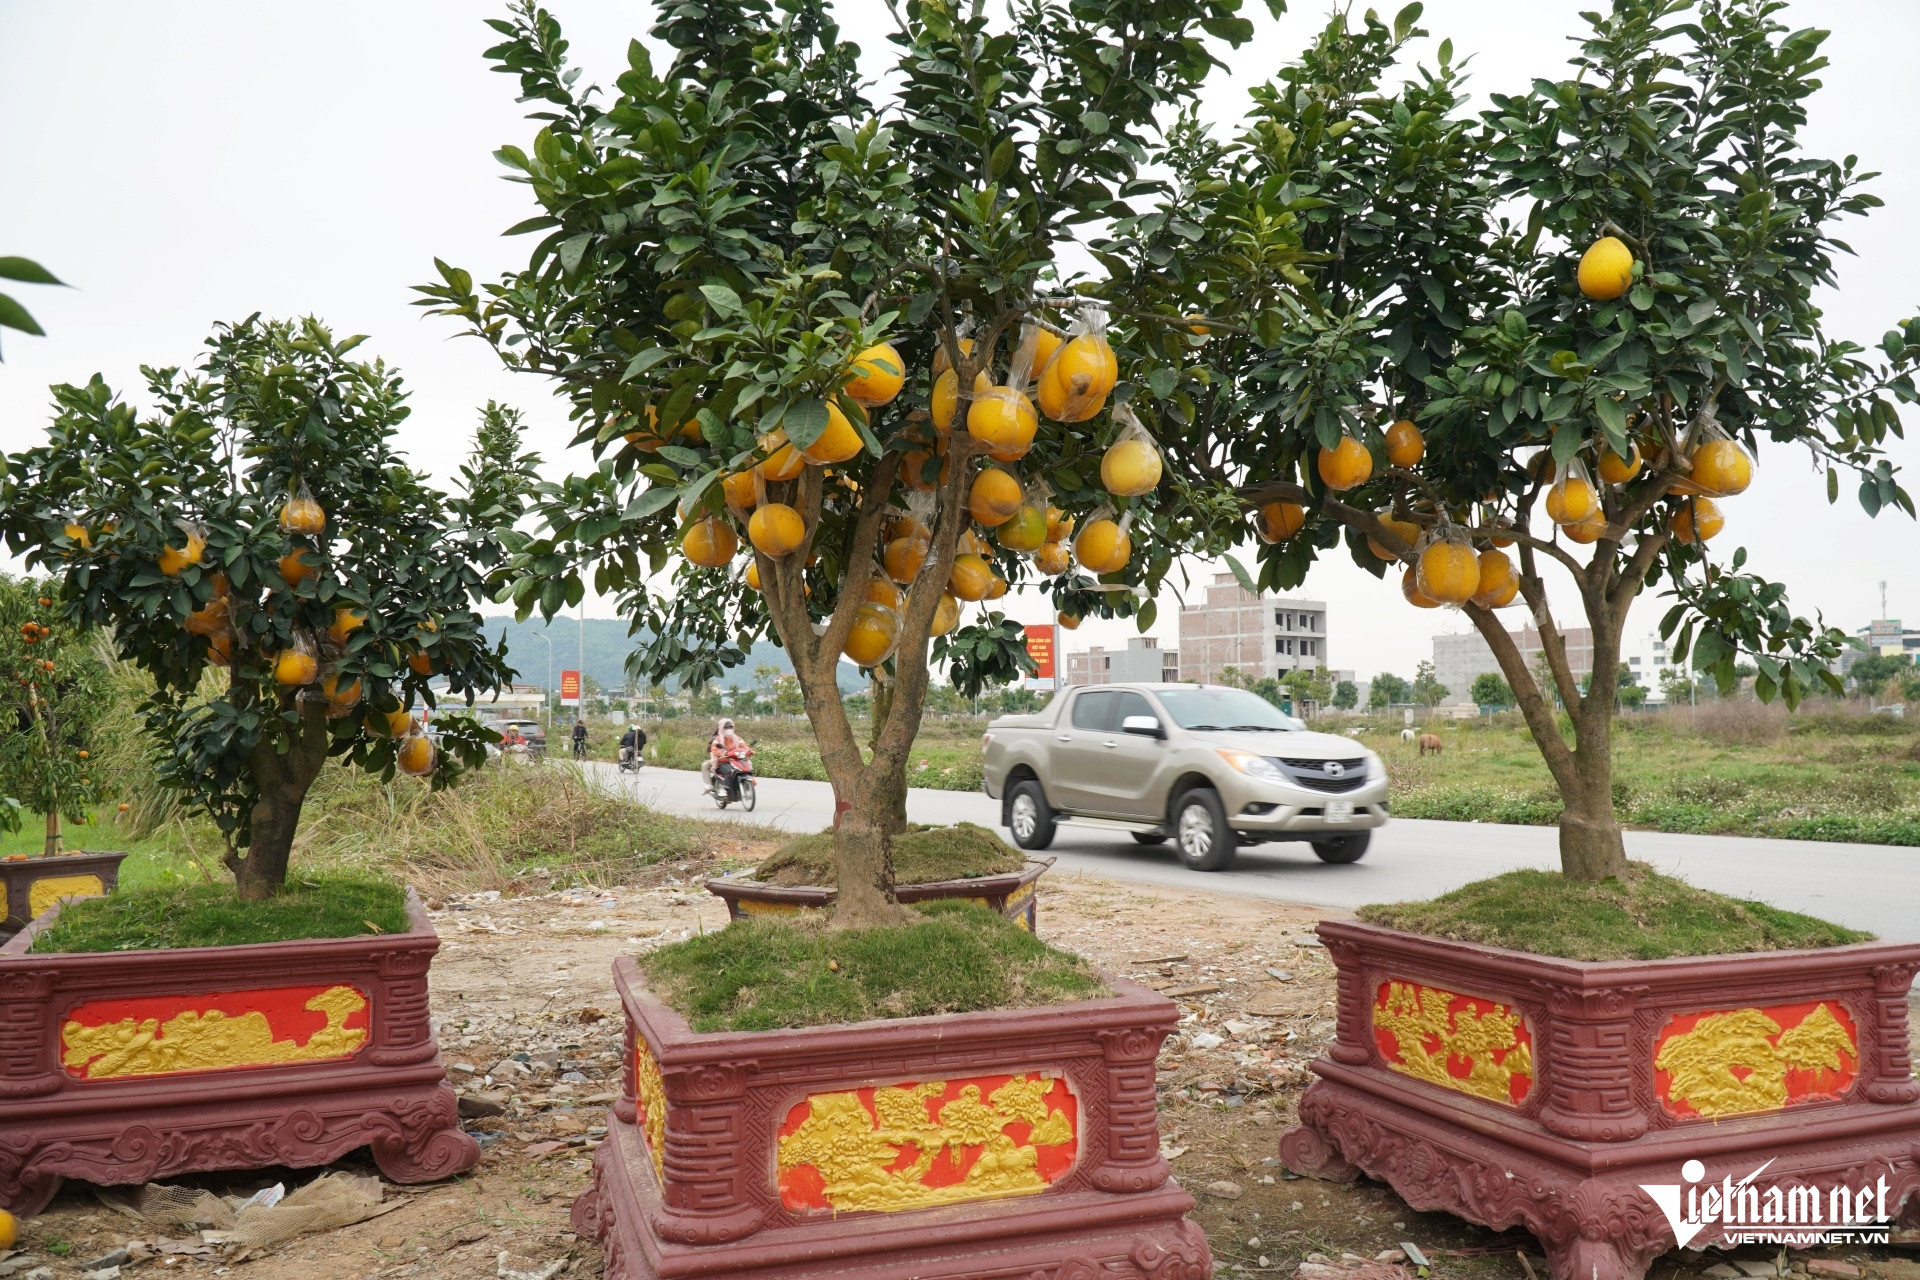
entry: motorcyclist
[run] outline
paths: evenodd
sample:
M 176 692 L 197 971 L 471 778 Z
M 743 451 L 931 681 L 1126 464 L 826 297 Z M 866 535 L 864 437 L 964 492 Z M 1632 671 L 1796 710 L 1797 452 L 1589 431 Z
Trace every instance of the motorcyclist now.
M 752 749 L 736 731 L 734 723 L 730 718 L 723 718 L 718 723 L 716 732 L 709 745 L 709 758 L 714 776 L 726 784 L 729 800 L 739 800 L 739 778 L 752 754 Z
M 618 741 L 623 761 L 631 761 L 637 769 L 642 753 L 647 741 L 647 736 L 637 723 L 631 723 Z
M 585 759 L 587 752 L 586 746 L 588 731 L 583 719 L 576 719 L 572 727 L 571 734 L 572 749 L 574 757 L 578 759 Z

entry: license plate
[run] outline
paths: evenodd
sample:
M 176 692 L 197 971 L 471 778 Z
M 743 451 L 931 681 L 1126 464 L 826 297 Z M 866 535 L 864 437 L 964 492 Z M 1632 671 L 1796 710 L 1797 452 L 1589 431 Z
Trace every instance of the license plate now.
M 1329 800 L 1324 807 L 1324 818 L 1329 823 L 1345 823 L 1351 821 L 1353 814 L 1353 802 L 1349 800 Z

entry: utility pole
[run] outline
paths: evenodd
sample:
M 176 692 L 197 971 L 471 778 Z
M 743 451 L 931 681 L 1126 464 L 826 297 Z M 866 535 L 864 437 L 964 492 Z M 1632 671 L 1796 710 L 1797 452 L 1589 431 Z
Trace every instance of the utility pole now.
M 576 720 L 584 721 L 584 712 L 586 707 L 584 683 L 585 679 L 584 660 L 584 594 L 578 609 L 577 625 L 578 657 L 580 673 L 580 693 L 579 704 L 576 709 Z

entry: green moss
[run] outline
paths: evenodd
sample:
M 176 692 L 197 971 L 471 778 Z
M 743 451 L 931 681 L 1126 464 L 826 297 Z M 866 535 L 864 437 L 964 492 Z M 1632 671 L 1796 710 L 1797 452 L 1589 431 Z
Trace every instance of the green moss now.
M 892 841 L 892 857 L 897 884 L 920 884 L 1009 873 L 1023 869 L 1025 856 L 984 827 L 965 822 L 949 827 L 915 826 Z M 833 858 L 833 833 L 828 830 L 791 839 L 756 868 L 753 877 L 764 883 L 786 886 L 814 885 L 833 886 L 837 884 Z
M 832 931 L 821 912 L 798 917 L 742 919 L 716 932 L 663 948 L 639 959 L 652 990 L 702 1032 L 770 1030 L 894 1018 L 1056 1004 L 1105 996 L 1110 991 L 1082 958 L 1051 948 L 992 909 L 949 900 L 916 908 L 924 918 L 908 926 Z
M 404 886 L 392 880 L 367 876 L 328 875 L 292 878 L 281 895 L 264 902 L 240 902 L 230 884 L 188 884 L 122 889 L 106 897 L 68 903 L 52 926 L 35 940 L 33 954 L 96 952 L 243 944 L 401 933 L 409 929 Z
M 1429 901 L 1365 906 L 1357 914 L 1362 921 L 1420 934 L 1584 961 L 1661 958 L 1835 946 L 1871 940 L 1873 936 L 1799 914 L 1702 890 L 1633 862 L 1629 877 L 1596 883 L 1572 881 L 1557 873 L 1523 869 L 1472 883 Z

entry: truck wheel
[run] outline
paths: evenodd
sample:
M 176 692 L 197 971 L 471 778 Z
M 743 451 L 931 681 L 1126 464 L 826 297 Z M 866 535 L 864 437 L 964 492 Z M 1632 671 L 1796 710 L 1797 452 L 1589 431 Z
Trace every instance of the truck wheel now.
M 1162 832 L 1136 832 L 1131 833 L 1133 839 L 1139 844 L 1149 846 L 1156 846 L 1166 843 L 1168 836 Z
M 1029 779 L 1016 784 L 1009 798 L 1009 824 L 1016 846 L 1028 850 L 1044 850 L 1052 843 L 1056 829 L 1053 812 L 1038 781 Z
M 1223 870 L 1233 862 L 1236 842 L 1217 792 L 1207 787 L 1197 787 L 1184 793 L 1176 803 L 1174 824 L 1177 846 L 1184 864 L 1190 869 L 1208 872 Z
M 1321 861 L 1331 864 L 1346 864 L 1358 861 L 1366 852 L 1370 843 L 1370 831 L 1362 831 L 1326 839 L 1316 840 L 1311 843 L 1314 851 Z

